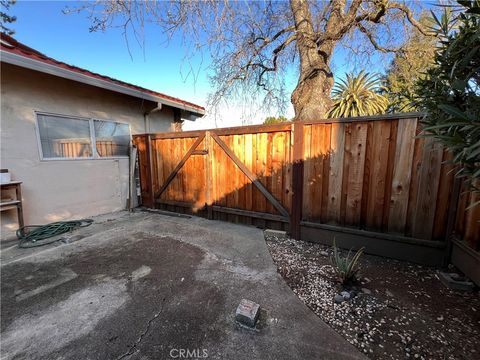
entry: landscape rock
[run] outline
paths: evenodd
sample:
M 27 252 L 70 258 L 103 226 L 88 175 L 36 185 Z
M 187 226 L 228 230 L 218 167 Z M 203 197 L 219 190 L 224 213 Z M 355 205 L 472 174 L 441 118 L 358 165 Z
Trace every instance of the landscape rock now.
M 341 294 L 335 294 L 334 301 L 337 303 L 341 303 L 346 300 L 344 298 Z
M 371 290 L 370 290 L 366 288 L 361 288 L 362 293 L 369 295 L 372 293 Z
M 351 297 L 350 293 L 346 291 L 342 291 L 340 294 L 343 298 L 345 300 L 349 300 Z

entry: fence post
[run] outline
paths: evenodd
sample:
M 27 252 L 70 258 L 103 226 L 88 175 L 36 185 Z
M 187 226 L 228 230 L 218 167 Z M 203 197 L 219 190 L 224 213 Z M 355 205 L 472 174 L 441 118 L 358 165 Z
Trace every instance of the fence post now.
M 292 209 L 290 223 L 290 233 L 293 238 L 298 240 L 301 236 L 300 231 L 300 223 L 302 219 L 303 195 L 303 182 L 304 170 L 303 147 L 303 132 L 304 125 L 300 122 L 294 122 L 292 127 L 293 131 L 292 172 Z
M 150 133 L 145 135 L 146 145 L 146 155 L 147 165 L 148 163 L 146 178 L 147 176 L 148 194 L 148 202 L 147 206 L 151 208 L 155 208 L 155 199 L 153 183 L 153 170 L 154 172 L 151 150 L 151 137 Z

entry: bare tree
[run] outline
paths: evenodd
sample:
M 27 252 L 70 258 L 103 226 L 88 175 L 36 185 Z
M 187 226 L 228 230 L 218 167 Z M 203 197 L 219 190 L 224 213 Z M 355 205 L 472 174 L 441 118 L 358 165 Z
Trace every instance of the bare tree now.
M 8 35 L 14 35 L 15 31 L 7 25 L 13 23 L 16 21 L 16 16 L 13 16 L 9 14 L 11 6 L 15 5 L 16 1 L 17 0 L 0 0 L 0 32 L 4 33 Z
M 283 110 L 287 98 L 285 81 L 286 75 L 296 68 L 299 80 L 290 98 L 294 107 L 296 120 L 305 120 L 324 117 L 332 105 L 330 94 L 334 81 L 330 61 L 337 46 L 344 46 L 360 56 L 369 56 L 375 52 L 385 53 L 399 51 L 411 26 L 426 34 L 421 24 L 415 19 L 414 10 L 417 6 L 410 3 L 385 0 L 349 0 L 312 1 L 304 0 L 274 1 L 178 1 L 160 1 L 138 2 L 131 0 L 101 0 L 76 9 L 78 11 L 87 11 L 92 22 L 91 31 L 104 31 L 110 27 L 122 27 L 125 35 L 131 30 L 141 42 L 144 25 L 150 22 L 159 25 L 163 30 L 165 38 L 169 38 L 180 31 L 190 55 L 206 50 L 211 58 L 213 92 L 209 102 L 215 106 L 222 98 L 248 95 L 255 99 L 262 95 L 266 107 L 279 107 Z

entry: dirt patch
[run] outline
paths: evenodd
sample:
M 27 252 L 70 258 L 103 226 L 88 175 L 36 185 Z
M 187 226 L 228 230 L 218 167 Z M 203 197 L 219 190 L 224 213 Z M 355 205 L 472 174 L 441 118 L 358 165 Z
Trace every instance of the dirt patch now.
M 448 290 L 439 280 L 435 269 L 405 262 L 368 255 L 363 255 L 361 262 L 361 282 L 358 286 L 363 289 L 356 297 L 341 303 L 334 303 L 334 297 L 341 289 L 334 276 L 330 261 L 331 248 L 322 245 L 267 236 L 267 244 L 278 271 L 297 296 L 316 314 L 352 344 L 373 359 L 478 359 L 480 355 L 480 297 L 478 292 L 465 293 Z

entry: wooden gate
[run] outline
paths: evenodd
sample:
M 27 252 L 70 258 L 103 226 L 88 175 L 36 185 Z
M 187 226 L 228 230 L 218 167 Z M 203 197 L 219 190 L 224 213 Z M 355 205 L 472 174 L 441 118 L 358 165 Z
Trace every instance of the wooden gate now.
M 139 150 L 141 170 L 142 202 L 147 206 L 185 213 L 191 213 L 209 218 L 251 224 L 259 226 L 288 229 L 291 205 L 290 124 L 284 126 L 236 128 L 161 134 L 138 135 L 134 137 Z

